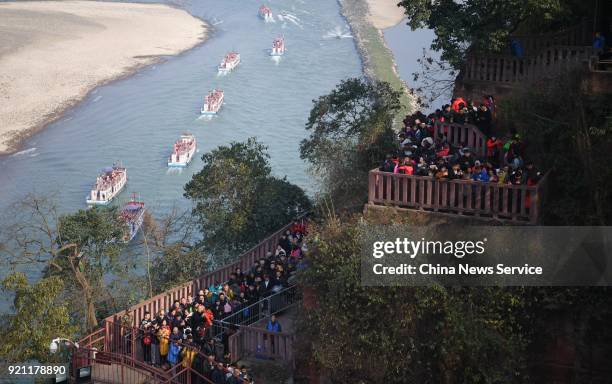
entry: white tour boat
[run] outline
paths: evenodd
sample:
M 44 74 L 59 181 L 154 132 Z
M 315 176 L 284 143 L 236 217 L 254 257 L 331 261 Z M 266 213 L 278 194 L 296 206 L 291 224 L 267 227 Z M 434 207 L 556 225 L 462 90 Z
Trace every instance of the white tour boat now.
M 203 106 L 201 110 L 201 115 L 216 115 L 223 103 L 224 99 L 224 94 L 222 90 L 215 89 L 211 91 L 205 98 Z
M 173 151 L 171 155 L 168 160 L 168 167 L 185 167 L 189 164 L 193 157 L 196 152 L 197 146 L 196 139 L 193 134 L 183 134 L 175 143 L 173 147 Z
M 224 58 L 218 67 L 218 72 L 221 74 L 225 74 L 230 72 L 234 69 L 240 64 L 241 58 L 239 53 L 233 51 L 226 54 Z
M 262 5 L 259 9 L 259 17 L 263 19 L 264 21 L 269 22 L 273 22 L 274 20 L 272 12 L 270 8 L 265 5 Z
M 124 167 L 113 165 L 114 166 L 105 168 L 101 174 L 97 178 L 93 188 L 90 192 L 86 200 L 87 204 L 92 205 L 108 205 L 114 197 L 118 195 L 125 186 L 127 182 L 127 169 Z
M 272 48 L 270 52 L 271 57 L 272 56 L 280 56 L 284 55 L 285 51 L 285 47 L 284 38 L 280 37 L 278 37 L 273 40 Z

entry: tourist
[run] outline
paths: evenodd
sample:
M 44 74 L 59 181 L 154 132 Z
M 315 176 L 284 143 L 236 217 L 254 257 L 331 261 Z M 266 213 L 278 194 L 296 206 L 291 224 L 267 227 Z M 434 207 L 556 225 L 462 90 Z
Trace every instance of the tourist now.
M 152 326 L 151 315 L 149 311 L 145 312 L 143 320 L 142 320 L 139 328 L 140 332 L 142 346 L 143 352 L 143 360 L 148 363 L 152 362 L 151 361 L 151 351 L 152 337 L 151 332 Z
M 162 364 L 166 363 L 167 359 L 167 356 L 169 352 L 169 338 L 171 333 L 170 328 L 166 319 L 164 318 L 161 323 L 157 336 L 159 341 L 160 359 Z
M 211 374 L 211 381 L 215 384 L 226 384 L 226 377 L 225 370 L 223 364 L 224 363 L 219 362 L 213 370 Z
M 227 384 L 243 384 L 244 382 L 242 377 L 241 376 L 241 372 L 239 368 L 238 367 L 234 367 L 232 371 L 232 373 L 231 377 L 227 380 Z
M 276 317 L 277 316 L 273 314 L 267 324 L 266 329 L 267 331 L 275 333 L 279 333 L 282 331 L 281 326 Z

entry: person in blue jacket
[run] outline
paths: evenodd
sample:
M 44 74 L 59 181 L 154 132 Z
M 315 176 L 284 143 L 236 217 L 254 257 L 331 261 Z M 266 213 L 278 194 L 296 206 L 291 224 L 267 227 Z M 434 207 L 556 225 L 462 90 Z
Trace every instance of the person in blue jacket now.
M 275 315 L 272 315 L 269 321 L 268 322 L 266 329 L 270 332 L 279 333 L 282 331 L 280 323 L 277 320 Z

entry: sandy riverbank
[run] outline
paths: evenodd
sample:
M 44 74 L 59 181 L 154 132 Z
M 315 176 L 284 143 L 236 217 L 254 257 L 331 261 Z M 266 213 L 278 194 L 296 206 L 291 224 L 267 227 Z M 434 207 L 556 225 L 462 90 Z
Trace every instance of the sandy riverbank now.
M 161 56 L 176 55 L 195 46 L 206 38 L 207 27 L 203 22 L 182 10 L 162 5 L 88 1 L 30 1 L 24 2 L 0 2 L 0 154 L 15 151 L 22 140 L 39 130 L 67 109 L 80 101 L 96 86 L 127 75 L 141 67 L 157 61 Z
M 368 17 L 368 21 L 375 27 L 380 30 L 392 27 L 400 23 L 405 17 L 403 8 L 397 6 L 399 0 L 367 0 L 369 10 Z

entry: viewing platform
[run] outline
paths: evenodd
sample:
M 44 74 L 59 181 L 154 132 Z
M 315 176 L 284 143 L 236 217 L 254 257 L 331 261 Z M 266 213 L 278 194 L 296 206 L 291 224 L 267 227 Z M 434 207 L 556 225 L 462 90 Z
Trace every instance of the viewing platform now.
M 520 47 L 519 52 L 508 49 L 500 53 L 472 52 L 468 54 L 457 79 L 455 93 L 478 98 L 482 94 L 494 94 L 501 97 L 510 89 L 525 85 L 547 81 L 574 70 L 585 71 L 584 86 L 587 91 L 594 94 L 608 93 L 612 82 L 612 69 L 609 60 L 600 60 L 593 46 L 594 29 L 588 19 L 577 25 L 557 32 L 538 35 L 513 35 L 510 39 Z
M 492 182 L 483 182 L 467 180 L 460 180 L 438 179 L 427 176 L 419 176 L 385 172 L 374 169 L 369 172 L 368 204 L 378 206 L 389 206 L 424 211 L 444 213 L 467 217 L 484 218 L 522 224 L 537 224 L 540 218 L 542 201 L 544 196 L 548 173 L 534 186 L 500 184 Z

